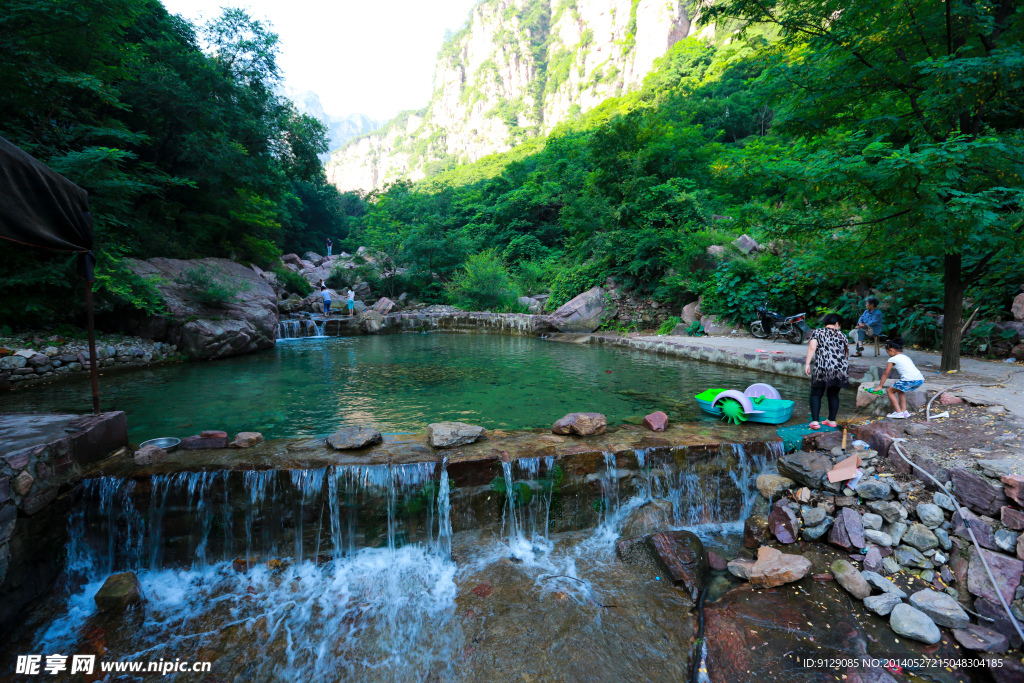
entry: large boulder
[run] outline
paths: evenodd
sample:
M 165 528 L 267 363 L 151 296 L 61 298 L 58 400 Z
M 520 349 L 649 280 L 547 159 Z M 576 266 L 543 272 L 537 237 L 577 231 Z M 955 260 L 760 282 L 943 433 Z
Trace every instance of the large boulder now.
M 525 307 L 530 314 L 539 314 L 542 310 L 542 304 L 534 298 L 523 296 L 518 298 L 519 304 Z
M 548 317 L 548 322 L 561 332 L 578 333 L 595 331 L 600 325 L 606 308 L 605 291 L 599 287 L 595 287 L 577 296 L 561 306 Z
M 686 589 L 692 600 L 696 600 L 703 586 L 708 573 L 708 561 L 702 542 L 696 535 L 688 530 L 655 533 L 647 538 L 647 543 L 664 570 L 675 584 L 680 585 Z
M 140 605 L 145 601 L 142 587 L 136 575 L 132 572 L 125 572 L 109 576 L 94 597 L 95 602 L 99 611 L 104 612 L 121 613 L 130 608 Z
M 688 325 L 700 320 L 702 316 L 698 313 L 700 302 L 698 301 L 694 301 L 682 308 L 681 317 L 684 323 Z
M 362 328 L 367 334 L 374 334 L 380 331 L 384 324 L 384 319 L 382 315 L 373 309 L 368 309 L 360 313 L 358 317 Z
M 701 319 L 705 334 L 709 336 L 727 336 L 739 331 L 740 328 L 725 321 L 721 316 L 713 315 L 704 315 Z
M 839 486 L 827 481 L 827 475 L 832 466 L 832 462 L 824 454 L 799 451 L 798 452 L 783 456 L 777 462 L 779 474 L 812 489 L 827 488 L 837 491 Z
M 327 444 L 337 450 L 351 450 L 358 449 L 377 444 L 382 443 L 382 436 L 380 432 L 374 429 L 363 426 L 352 426 L 344 428 L 333 434 L 327 437 Z
M 672 503 L 663 499 L 652 499 L 632 511 L 624 521 L 621 527 L 621 538 L 628 539 L 644 536 L 669 529 L 673 526 L 674 514 Z
M 1011 311 L 1013 316 L 1016 321 L 1024 321 L 1024 293 L 1017 294 L 1013 300 L 1011 307 Z M 1021 288 L 1024 288 L 1023 284 Z
M 221 358 L 274 347 L 278 326 L 277 297 L 271 285 L 251 269 L 239 263 L 220 258 L 189 260 L 154 258 L 149 260 L 125 259 L 134 274 L 153 281 L 166 305 L 166 315 L 143 317 L 134 333 L 144 337 L 173 344 L 190 357 L 203 360 Z M 200 270 L 222 285 L 235 291 L 234 296 L 219 308 L 211 308 L 197 301 L 189 288 L 175 281 L 191 270 Z
M 485 431 L 483 427 L 468 424 L 460 422 L 441 422 L 428 425 L 427 432 L 428 443 L 435 448 L 452 448 L 473 443 L 481 437 Z

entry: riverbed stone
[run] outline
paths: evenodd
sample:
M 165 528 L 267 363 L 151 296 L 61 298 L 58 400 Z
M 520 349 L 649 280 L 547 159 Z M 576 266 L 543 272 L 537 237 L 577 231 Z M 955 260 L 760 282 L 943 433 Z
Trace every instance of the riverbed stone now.
M 668 421 L 668 416 L 664 412 L 656 411 L 656 412 L 646 415 L 643 421 L 643 426 L 655 432 L 661 432 L 665 431 Z
M 801 507 L 801 517 L 804 525 L 809 526 L 814 526 L 819 524 L 825 520 L 826 514 L 825 509 L 818 507 L 810 507 L 805 505 Z
M 144 596 L 142 587 L 136 575 L 132 571 L 110 575 L 93 598 L 100 612 L 121 613 L 130 608 L 141 605 L 144 601 Z
M 988 564 L 1003 596 L 1008 604 L 1013 601 L 1016 588 L 1020 583 L 1021 577 L 1024 572 L 1024 562 L 999 553 L 983 550 L 984 557 Z M 972 546 L 970 552 L 967 587 L 970 593 L 998 604 L 999 598 L 978 555 L 977 549 Z
M 1024 511 L 1018 510 L 1009 506 L 1003 506 L 1001 510 L 1000 520 L 1004 526 L 1010 529 L 1018 531 L 1024 530 Z
M 822 522 L 814 526 L 805 526 L 801 531 L 801 535 L 803 539 L 812 541 L 820 539 L 833 526 L 833 519 L 826 517 Z
M 1024 644 L 1021 640 L 1008 616 L 1002 606 L 998 603 L 979 597 L 974 602 L 974 611 L 986 619 L 984 626 L 1000 633 L 1007 638 L 1011 647 L 1021 648 Z
M 945 493 L 937 490 L 933 495 L 933 503 L 944 510 L 953 513 L 957 511 L 955 504 L 950 496 Z
M 587 333 L 594 332 L 601 324 L 607 304 L 604 290 L 599 287 L 595 287 L 578 295 L 554 311 L 547 319 L 549 323 L 561 332 L 572 333 Z
M 229 447 L 238 448 L 248 448 L 256 445 L 264 441 L 264 438 L 262 434 L 258 432 L 239 432 L 231 443 L 229 443 Z
M 878 546 L 885 547 L 890 547 L 893 543 L 890 535 L 882 531 L 871 529 L 865 529 L 864 536 L 866 540 Z
M 691 532 L 682 530 L 655 533 L 647 537 L 647 543 L 672 581 L 686 589 L 692 600 L 696 601 L 708 575 L 708 561 L 701 539 Z
M 873 513 L 864 513 L 862 516 L 862 523 L 865 529 L 865 531 L 869 529 L 876 530 L 881 530 L 883 519 L 881 516 Z
M 864 557 L 863 562 L 863 567 L 865 571 L 878 572 L 882 570 L 882 557 L 878 547 L 870 547 Z
M 907 567 L 926 569 L 932 566 L 929 560 L 919 551 L 915 548 L 904 545 L 899 545 L 894 552 L 894 556 L 897 562 L 901 565 Z
M 938 540 L 934 533 L 926 526 L 920 523 L 916 523 L 911 525 L 904 535 L 902 540 L 905 544 L 913 547 L 921 551 L 925 551 L 934 549 L 938 547 Z
M 364 426 L 351 426 L 343 428 L 327 437 L 326 441 L 328 445 L 337 450 L 355 450 L 381 443 L 383 439 L 380 432 L 372 428 Z
M 179 448 L 185 450 L 216 449 L 227 448 L 228 444 L 228 436 L 226 432 L 213 430 L 202 431 L 199 435 L 194 435 L 181 440 Z
M 159 462 L 163 460 L 167 457 L 167 452 L 163 449 L 154 445 L 147 445 L 135 452 L 133 458 L 135 464 L 142 466 L 151 465 Z
M 928 589 L 924 589 L 911 595 L 909 599 L 910 604 L 930 617 L 937 625 L 957 629 L 966 627 L 970 622 L 968 615 L 960 606 L 956 600 L 947 594 Z
M 771 536 L 771 532 L 769 528 L 767 518 L 762 515 L 750 515 L 744 522 L 743 544 L 747 548 L 757 548 L 766 543 Z
M 669 530 L 673 526 L 674 510 L 671 502 L 663 499 L 651 499 L 632 511 L 622 523 L 620 537 L 626 539 L 645 536 L 654 533 Z
M 952 629 L 953 636 L 965 649 L 982 652 L 993 653 L 1003 653 L 1009 649 L 1009 643 L 1007 637 L 998 632 L 977 624 L 969 624 L 962 628 Z
M 1024 506 L 1024 475 L 1016 474 L 1011 474 L 1000 478 L 1004 486 L 1004 495 L 1015 502 L 1019 505 Z
M 903 521 L 907 518 L 907 512 L 905 508 L 897 502 L 891 501 L 872 501 L 868 503 L 869 509 L 882 517 L 884 521 L 890 524 Z
M 460 422 L 430 423 L 427 428 L 427 441 L 434 448 L 451 448 L 466 445 L 477 441 L 485 431 L 483 427 Z
M 779 493 L 786 490 L 794 485 L 793 480 L 783 476 L 775 474 L 762 474 L 757 476 L 754 484 L 763 497 L 770 501 L 774 500 Z
M 1007 503 L 1007 498 L 1004 492 L 1004 487 L 997 486 L 981 475 L 963 467 L 956 467 L 949 472 L 954 485 L 954 491 L 961 503 L 980 515 L 997 515 L 1001 507 Z
M 578 412 L 568 414 L 556 421 L 552 427 L 552 433 L 563 435 L 574 434 L 583 436 L 604 434 L 607 426 L 607 420 L 604 414 L 596 413 L 590 413 Z
M 932 503 L 919 503 L 916 508 L 917 515 L 922 524 L 929 528 L 933 529 L 941 525 L 945 520 L 944 514 L 942 510 L 939 506 Z
M 932 645 L 938 643 L 941 639 L 941 633 L 939 629 L 929 616 L 923 612 L 907 604 L 899 604 L 894 607 L 890 615 L 890 628 L 899 635 Z
M 825 488 L 832 491 L 839 491 L 839 484 L 827 482 L 827 474 L 832 466 L 831 460 L 824 454 L 799 451 L 777 459 L 777 467 L 779 474 L 812 489 Z
M 994 534 L 995 545 L 999 549 L 1014 555 L 1016 549 L 1018 534 L 1006 529 L 999 529 Z
M 855 490 L 858 496 L 865 500 L 883 500 L 891 495 L 891 488 L 888 483 L 875 479 L 866 479 L 858 484 Z
M 970 535 L 967 529 L 969 527 L 980 545 L 985 548 L 992 549 L 996 548 L 992 526 L 968 509 L 964 507 L 953 515 L 952 522 L 952 531 L 954 535 L 970 541 Z
M 800 522 L 786 500 L 779 500 L 773 506 L 768 517 L 769 528 L 777 540 L 784 544 L 795 543 L 799 538 Z
M 898 595 L 890 593 L 881 593 L 883 594 L 867 596 L 863 601 L 866 608 L 880 616 L 888 616 L 894 608 L 903 602 Z
M 865 547 L 861 516 L 854 510 L 848 507 L 842 509 L 837 515 L 828 539 L 830 543 L 846 550 Z
M 837 582 L 852 595 L 858 599 L 863 599 L 867 597 L 871 594 L 871 588 L 865 579 L 861 576 L 861 572 L 850 562 L 846 560 L 836 560 L 830 565 L 830 569 Z
M 892 581 L 878 573 L 873 571 L 866 570 L 860 573 L 870 586 L 885 593 L 891 593 L 902 599 L 906 598 L 907 594 Z
M 786 554 L 769 546 L 761 546 L 758 550 L 758 556 L 755 562 L 747 560 L 729 562 L 727 566 L 730 572 L 739 577 L 748 580 L 752 585 L 762 587 L 774 587 L 799 580 L 809 572 L 812 564 L 810 560 L 802 555 Z

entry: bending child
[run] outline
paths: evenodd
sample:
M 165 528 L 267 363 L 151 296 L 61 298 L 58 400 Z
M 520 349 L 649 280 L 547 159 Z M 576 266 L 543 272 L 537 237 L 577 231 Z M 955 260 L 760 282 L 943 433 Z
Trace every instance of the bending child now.
M 895 411 L 886 416 L 895 419 L 902 419 L 909 418 L 911 414 L 907 409 L 907 394 L 916 390 L 922 386 L 925 378 L 909 357 L 903 354 L 903 340 L 897 336 L 886 342 L 885 349 L 890 358 L 878 385 L 879 389 L 884 388 Z M 883 387 L 894 367 L 899 371 L 900 379 L 891 387 Z

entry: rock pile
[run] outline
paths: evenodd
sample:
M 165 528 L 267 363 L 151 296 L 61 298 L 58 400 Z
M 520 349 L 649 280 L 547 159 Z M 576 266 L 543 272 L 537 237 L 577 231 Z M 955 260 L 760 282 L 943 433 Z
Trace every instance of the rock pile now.
M 77 374 L 87 374 L 90 368 L 90 355 L 87 340 L 66 340 L 58 336 L 50 336 L 49 338 L 32 340 L 31 346 L 19 347 L 19 343 L 11 344 L 12 340 L 7 340 L 8 346 L 0 346 L 0 383 L 14 384 Z M 138 338 L 114 336 L 105 338 L 101 336 L 96 343 L 98 368 L 145 365 L 177 357 L 178 346 Z

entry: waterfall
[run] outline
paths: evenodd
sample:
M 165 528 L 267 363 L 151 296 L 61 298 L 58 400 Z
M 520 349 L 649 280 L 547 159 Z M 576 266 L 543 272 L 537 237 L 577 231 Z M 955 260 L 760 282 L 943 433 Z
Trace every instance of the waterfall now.
M 617 463 L 615 454 L 606 450 L 603 454 L 605 466 L 604 472 L 600 479 L 602 495 L 602 503 L 601 508 L 602 522 L 606 523 L 609 519 L 619 508 L 619 492 Z
M 324 332 L 326 324 L 326 320 L 318 320 L 314 318 L 309 321 L 315 333 L 311 336 L 318 337 L 322 337 L 326 336 Z
M 447 458 L 442 461 L 442 469 L 438 486 L 437 504 L 438 520 L 438 538 L 436 547 L 443 557 L 451 558 L 452 529 L 451 520 L 449 476 L 447 470 Z
M 296 320 L 279 320 L 278 340 L 299 338 L 301 335 L 300 321 Z

